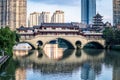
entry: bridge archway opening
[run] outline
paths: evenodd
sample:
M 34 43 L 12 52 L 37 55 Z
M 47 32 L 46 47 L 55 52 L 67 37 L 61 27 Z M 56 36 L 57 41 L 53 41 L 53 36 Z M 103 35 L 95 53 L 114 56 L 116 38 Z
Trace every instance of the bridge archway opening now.
M 77 49 L 80 49 L 82 44 L 81 41 L 78 40 L 78 42 L 77 40 L 75 44 Z
M 61 48 L 71 49 L 75 49 L 72 43 L 65 39 L 61 38 L 58 38 L 54 39 L 48 42 L 50 44 L 58 44 L 58 47 Z
M 57 38 L 58 40 L 58 46 L 62 48 L 63 47 L 64 49 L 65 45 L 67 49 L 75 49 L 75 48 L 72 43 L 65 39 L 61 38 Z
M 35 49 L 34 45 L 29 42 L 20 42 L 16 44 L 25 43 L 26 43 L 30 45 L 32 48 L 33 49 Z
M 43 44 L 43 43 L 40 39 L 38 42 L 37 40 L 37 45 L 40 46 L 44 45 Z
M 83 48 L 86 49 L 103 49 L 104 47 L 98 42 L 90 42 L 86 44 L 86 46 L 85 44 Z

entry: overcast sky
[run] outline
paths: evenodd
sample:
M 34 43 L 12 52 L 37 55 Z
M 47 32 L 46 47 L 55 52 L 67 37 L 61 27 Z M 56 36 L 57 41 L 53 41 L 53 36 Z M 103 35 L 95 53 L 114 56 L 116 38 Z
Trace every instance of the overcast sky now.
M 28 0 L 28 4 L 27 2 L 28 8 L 27 7 L 28 11 L 28 15 L 33 12 L 38 12 L 47 11 L 51 12 L 51 16 L 56 10 L 63 10 L 65 13 L 65 22 L 80 22 L 81 20 L 81 0 Z M 104 21 L 108 21 L 112 23 L 112 0 L 97 0 L 97 12 L 101 14 L 103 17 Z

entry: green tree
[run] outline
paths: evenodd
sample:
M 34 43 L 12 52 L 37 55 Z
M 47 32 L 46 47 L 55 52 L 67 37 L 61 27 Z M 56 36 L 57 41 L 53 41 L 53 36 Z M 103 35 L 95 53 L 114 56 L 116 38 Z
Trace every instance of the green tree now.
M 17 41 L 19 41 L 19 37 L 15 31 L 12 31 L 8 28 L 10 27 L 4 27 L 6 28 L 1 28 L 0 31 L 0 49 L 5 51 L 7 55 L 8 54 L 11 55 L 13 46 L 14 46 Z
M 103 32 L 104 40 L 105 38 L 107 48 L 111 48 L 109 47 L 112 46 L 114 44 L 115 38 L 115 30 L 112 28 L 107 27 L 107 29 L 106 27 L 104 31 Z
M 115 32 L 115 42 L 116 46 L 118 44 L 120 44 L 120 30 L 118 29 L 116 29 Z
M 105 28 L 105 30 L 103 32 L 104 40 L 105 38 L 107 48 L 110 48 L 111 46 L 118 45 L 120 44 L 120 30 L 116 28 L 110 28 L 109 27 Z

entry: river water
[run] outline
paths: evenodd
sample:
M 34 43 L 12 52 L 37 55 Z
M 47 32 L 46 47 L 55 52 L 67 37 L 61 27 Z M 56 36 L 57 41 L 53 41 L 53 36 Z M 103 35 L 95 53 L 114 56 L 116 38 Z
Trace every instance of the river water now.
M 0 74 L 0 80 L 120 80 L 120 52 L 114 51 L 97 50 L 93 49 L 79 50 L 66 50 L 60 49 L 55 50 L 51 49 L 53 50 L 44 51 L 40 50 L 41 51 L 36 50 L 28 51 L 18 51 L 20 50 L 14 51 L 14 55 L 4 67 L 1 71 Z M 16 52 L 16 56 L 15 54 Z

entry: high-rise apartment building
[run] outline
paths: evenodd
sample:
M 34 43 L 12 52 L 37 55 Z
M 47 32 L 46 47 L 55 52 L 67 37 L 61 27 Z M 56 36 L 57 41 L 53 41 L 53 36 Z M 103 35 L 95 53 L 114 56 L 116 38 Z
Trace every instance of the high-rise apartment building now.
M 21 26 L 26 26 L 26 2 L 27 4 L 26 0 L 0 0 L 0 27 L 5 27 L 6 26 L 10 27 L 11 30 L 15 30 L 15 29 L 20 27 Z
M 29 27 L 33 27 L 35 25 L 40 25 L 40 17 L 41 13 L 35 12 L 33 13 L 31 13 L 29 19 Z
M 87 24 L 91 24 L 93 22 L 93 18 L 96 14 L 96 0 L 81 0 L 81 22 Z
M 56 10 L 58 11 L 54 12 L 52 17 L 51 18 L 51 22 L 54 23 L 64 23 L 64 12 L 60 10 Z
M 31 27 L 35 25 L 40 25 L 42 23 L 50 23 L 50 12 L 44 12 L 40 13 L 36 12 L 32 12 L 34 13 L 31 13 L 28 21 L 28 26 Z
M 120 0 L 113 0 L 113 25 L 117 25 L 120 24 Z
M 40 22 L 43 23 L 50 23 L 50 12 L 42 12 L 40 18 Z

